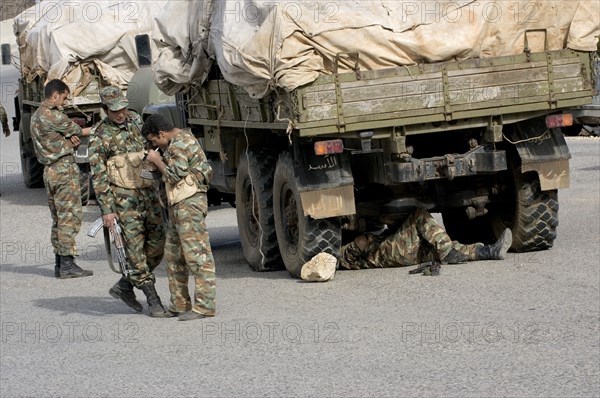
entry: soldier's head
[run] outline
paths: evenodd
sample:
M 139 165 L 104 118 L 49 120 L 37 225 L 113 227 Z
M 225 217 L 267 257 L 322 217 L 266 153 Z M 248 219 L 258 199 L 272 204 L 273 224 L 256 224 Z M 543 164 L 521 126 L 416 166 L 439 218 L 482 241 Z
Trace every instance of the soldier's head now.
M 58 106 L 62 106 L 67 98 L 70 92 L 68 85 L 62 81 L 58 79 L 52 79 L 45 85 L 44 92 L 45 100 L 50 102 L 54 105 Z
M 144 122 L 141 132 L 152 144 L 155 147 L 159 147 L 163 148 L 167 147 L 172 137 L 173 133 L 177 130 L 172 122 L 166 119 L 161 114 L 152 114 Z
M 106 112 L 110 121 L 117 124 L 122 124 L 127 120 L 128 114 L 128 101 L 119 88 L 114 86 L 104 87 L 100 95 L 103 108 Z

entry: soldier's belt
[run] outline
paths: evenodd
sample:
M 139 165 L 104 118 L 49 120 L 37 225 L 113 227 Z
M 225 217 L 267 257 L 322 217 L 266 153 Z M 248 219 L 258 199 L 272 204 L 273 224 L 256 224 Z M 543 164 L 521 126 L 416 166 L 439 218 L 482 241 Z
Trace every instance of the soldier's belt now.
M 57 165 L 63 163 L 74 163 L 75 160 L 74 159 L 73 155 L 69 154 L 61 157 L 54 162 L 45 166 L 50 166 Z

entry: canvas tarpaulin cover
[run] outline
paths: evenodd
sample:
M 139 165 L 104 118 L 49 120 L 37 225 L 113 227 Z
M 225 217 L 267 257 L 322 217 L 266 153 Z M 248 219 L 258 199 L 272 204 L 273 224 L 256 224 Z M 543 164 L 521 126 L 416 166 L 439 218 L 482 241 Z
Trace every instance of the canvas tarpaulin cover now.
M 154 65 L 156 84 L 170 95 L 192 84 L 201 84 L 215 61 L 227 81 L 243 87 L 254 97 L 261 97 L 276 87 L 290 90 L 313 81 L 321 74 L 331 74 L 336 67 L 341 71 L 347 71 L 355 67 L 350 53 L 358 53 L 358 67 L 364 71 L 414 64 L 518 54 L 524 52 L 524 37 L 526 30 L 530 51 L 544 51 L 546 42 L 550 50 L 569 48 L 582 51 L 595 51 L 600 30 L 600 3 L 596 0 L 512 0 L 442 1 L 438 0 L 352 1 L 343 0 L 329 1 L 302 0 L 286 1 L 190 0 L 170 2 L 156 17 L 155 37 L 161 50 Z

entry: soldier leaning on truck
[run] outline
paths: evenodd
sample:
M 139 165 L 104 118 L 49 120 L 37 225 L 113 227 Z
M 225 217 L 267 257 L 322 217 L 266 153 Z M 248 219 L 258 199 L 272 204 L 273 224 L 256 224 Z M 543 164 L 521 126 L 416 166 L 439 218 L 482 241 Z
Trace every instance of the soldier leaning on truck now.
M 164 162 L 158 152 L 150 150 L 147 157 L 161 172 L 166 186 L 169 215 L 169 222 L 165 252 L 167 263 L 167 273 L 171 295 L 171 305 L 168 312 L 171 316 L 179 316 L 179 320 L 183 321 L 215 316 L 215 266 L 205 222 L 208 206 L 206 194 L 212 170 L 202 149 L 190 129 L 179 129 L 159 115 L 152 115 L 145 121 L 142 131 L 143 135 L 156 147 L 164 149 Z M 190 271 L 195 280 L 194 301 L 191 300 L 188 290 L 188 280 Z
M 73 155 L 75 149 L 80 143 L 80 137 L 89 135 L 90 128 L 82 129 L 62 112 L 62 107 L 68 96 L 70 91 L 66 83 L 57 79 L 52 79 L 46 85 L 44 91 L 45 99 L 33 115 L 31 119 L 31 132 L 34 148 L 38 161 L 44 165 L 43 178 L 48 198 L 48 202 L 53 221 L 51 233 L 51 240 L 55 254 L 55 277 L 63 279 L 90 276 L 94 272 L 81 269 L 75 262 L 74 258 L 77 254 L 75 239 L 80 229 L 82 221 L 82 209 L 80 189 L 80 172 Z
M 409 266 L 431 261 L 440 261 L 444 263 L 453 264 L 469 261 L 493 259 L 500 260 L 504 258 L 512 243 L 512 234 L 510 229 L 505 229 L 495 244 L 491 245 L 486 245 L 479 243 L 465 245 L 456 241 L 452 241 L 446 232 L 427 210 L 418 208 L 403 222 L 401 227 L 390 236 L 380 236 L 369 234 L 359 236 L 353 241 L 341 248 L 339 267 L 343 269 L 358 269 Z
M 127 278 L 123 277 L 108 291 L 112 296 L 122 300 L 130 307 L 140 313 L 143 306 L 135 299 L 134 286 L 142 290 L 146 296 L 151 317 L 163 317 L 167 315 L 155 288 L 155 278 L 153 272 L 163 258 L 165 233 L 159 201 L 152 187 L 152 181 L 140 177 L 142 159 L 148 143 L 141 134 L 142 120 L 138 114 L 127 109 L 128 102 L 119 88 L 110 86 L 102 89 L 101 98 L 107 116 L 96 127 L 89 144 L 90 160 L 94 188 L 105 226 L 111 227 L 116 217 L 121 222 L 128 254 L 135 270 Z

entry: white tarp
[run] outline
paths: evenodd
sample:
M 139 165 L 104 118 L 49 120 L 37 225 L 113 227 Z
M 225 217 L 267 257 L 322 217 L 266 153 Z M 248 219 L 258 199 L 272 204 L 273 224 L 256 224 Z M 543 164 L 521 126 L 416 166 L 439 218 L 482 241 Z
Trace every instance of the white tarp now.
M 153 34 L 153 16 L 158 14 L 166 5 L 167 1 L 141 1 L 69 0 L 67 1 L 42 1 L 18 15 L 14 21 L 14 30 L 20 50 L 22 71 L 26 80 L 30 82 L 38 76 L 46 79 L 61 78 L 75 89 L 75 95 L 86 87 L 92 71 L 99 71 L 106 83 L 118 86 L 125 89 L 134 72 L 139 68 L 135 44 L 135 36 L 139 34 Z M 151 39 L 153 54 L 157 55 L 157 48 Z
M 243 87 L 253 96 L 261 97 L 277 86 L 289 90 L 313 81 L 321 74 L 332 73 L 337 53 L 359 52 L 359 66 L 363 71 L 418 63 L 517 54 L 523 52 L 525 30 L 546 29 L 549 49 L 569 48 L 585 51 L 595 51 L 600 33 L 600 2 L 596 0 L 454 0 L 335 1 L 297 0 L 289 1 L 197 0 L 172 1 L 156 18 L 157 28 L 162 36 L 161 51 L 154 66 L 156 84 L 170 95 L 192 83 L 202 83 L 214 59 L 227 80 Z M 533 51 L 544 51 L 544 34 L 537 32 L 528 33 L 529 48 Z M 341 56 L 340 67 L 343 72 L 353 65 L 347 56 Z

